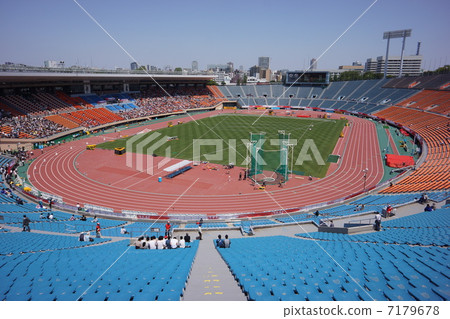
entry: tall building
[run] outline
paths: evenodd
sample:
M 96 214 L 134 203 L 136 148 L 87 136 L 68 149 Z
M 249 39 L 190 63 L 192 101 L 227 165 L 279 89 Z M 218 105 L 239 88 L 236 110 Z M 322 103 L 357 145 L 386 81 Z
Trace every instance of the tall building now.
M 198 71 L 198 61 L 192 61 L 192 71 Z
M 404 56 L 403 58 L 402 75 L 407 76 L 418 76 L 422 74 L 421 65 L 423 56 L 419 55 L 414 55 L 410 56 Z M 367 72 L 380 73 L 384 73 L 385 56 L 380 56 L 375 59 L 371 58 L 367 59 L 364 71 Z M 388 60 L 387 69 L 387 76 L 398 76 L 400 72 L 401 56 L 389 56 Z
M 138 68 L 138 63 L 136 62 L 132 62 L 130 65 L 131 70 L 137 70 Z
M 255 66 L 250 67 L 249 72 L 249 76 L 256 77 L 258 75 L 259 77 L 260 68 L 261 67 L 259 67 L 255 65 Z
M 312 71 L 317 69 L 317 60 L 314 58 L 310 60 L 310 70 Z
M 258 60 L 258 67 L 265 69 L 269 69 L 270 67 L 270 58 L 268 57 L 259 57 Z
M 234 63 L 232 62 L 228 62 L 227 65 L 227 71 L 228 73 L 232 73 L 234 70 Z

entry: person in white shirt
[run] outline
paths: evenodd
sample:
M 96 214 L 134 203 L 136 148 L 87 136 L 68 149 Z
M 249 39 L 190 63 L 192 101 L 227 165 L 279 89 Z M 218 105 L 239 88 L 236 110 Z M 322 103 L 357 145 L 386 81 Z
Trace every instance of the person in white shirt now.
M 146 248 L 153 249 L 157 249 L 157 241 L 155 236 L 152 236 L 150 241 L 148 243 L 148 247 Z
M 175 236 L 171 238 L 170 241 L 171 248 L 174 249 L 178 248 L 178 241 L 176 237 Z
M 165 249 L 165 241 L 163 237 L 164 236 L 159 236 L 157 243 L 157 249 Z
M 179 242 L 178 240 L 178 244 L 179 248 L 185 248 L 186 244 L 185 246 L 185 241 L 183 237 L 181 235 Z
M 124 228 L 126 227 L 122 226 L 121 229 L 120 233 L 123 234 L 129 234 L 129 232 Z

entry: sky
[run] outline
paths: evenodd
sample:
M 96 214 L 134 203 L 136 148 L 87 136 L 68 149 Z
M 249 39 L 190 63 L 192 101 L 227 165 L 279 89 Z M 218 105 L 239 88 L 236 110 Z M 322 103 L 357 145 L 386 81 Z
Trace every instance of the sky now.
M 387 41 L 382 39 L 385 31 L 412 29 L 412 36 L 406 39 L 405 55 L 416 54 L 417 42 L 421 40 L 421 53 L 424 58 L 422 66 L 425 70 L 433 70 L 440 66 L 450 63 L 449 19 L 450 1 L 444 0 L 239 0 L 218 1 L 214 0 L 172 0 L 168 1 L 138 0 L 0 0 L 0 64 L 7 62 L 20 63 L 33 66 L 43 66 L 45 60 L 65 61 L 66 66 L 94 67 L 112 69 L 118 67 L 127 69 L 134 60 L 143 65 L 152 65 L 162 68 L 166 66 L 190 68 L 193 60 L 198 61 L 200 69 L 205 69 L 208 64 L 225 64 L 231 61 L 237 69 L 241 64 L 245 70 L 258 63 L 258 56 L 269 56 L 271 70 L 287 69 L 294 70 L 308 68 L 310 59 L 319 57 L 317 69 L 336 69 L 340 65 L 350 65 L 354 61 L 362 62 L 385 54 Z M 389 55 L 400 55 L 402 39 L 392 39 Z M 96 24 L 80 7 L 81 5 L 102 27 Z M 354 22 L 370 5 L 374 4 L 355 24 Z

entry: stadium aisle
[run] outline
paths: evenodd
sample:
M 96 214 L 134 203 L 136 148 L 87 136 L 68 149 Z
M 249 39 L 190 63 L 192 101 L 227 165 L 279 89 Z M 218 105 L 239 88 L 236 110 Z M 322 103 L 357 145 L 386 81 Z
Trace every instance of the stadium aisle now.
M 182 300 L 187 301 L 247 301 L 246 297 L 237 284 L 231 273 L 214 246 L 213 240 L 216 239 L 219 232 L 204 232 L 203 239 L 200 243 L 188 283 Z M 233 242 L 233 231 L 227 233 Z M 240 233 L 236 232 L 236 236 L 241 237 Z M 223 231 L 221 236 L 224 236 Z

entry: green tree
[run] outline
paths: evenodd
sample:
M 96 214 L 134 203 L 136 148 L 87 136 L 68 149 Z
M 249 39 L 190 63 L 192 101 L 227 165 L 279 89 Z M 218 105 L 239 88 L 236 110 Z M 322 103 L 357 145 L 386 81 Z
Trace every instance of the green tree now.
M 216 85 L 217 87 L 218 83 L 217 82 L 211 79 L 209 81 L 208 79 L 207 85 Z
M 182 72 L 182 68 L 181 67 L 177 67 L 173 70 L 176 72 Z

